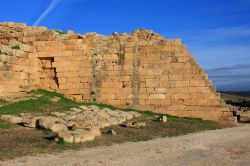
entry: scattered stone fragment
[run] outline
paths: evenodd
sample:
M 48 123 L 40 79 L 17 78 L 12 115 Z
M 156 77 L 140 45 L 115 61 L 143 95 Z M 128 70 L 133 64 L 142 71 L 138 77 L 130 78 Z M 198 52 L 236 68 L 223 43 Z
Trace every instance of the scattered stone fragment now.
M 143 122 L 128 122 L 125 126 L 129 128 L 141 128 L 146 126 L 147 125 Z
M 57 102 L 61 100 L 61 98 L 56 96 L 52 98 L 51 97 L 50 101 L 55 102 Z
M 82 112 L 82 109 L 76 108 L 72 108 L 69 110 L 73 111 L 70 113 L 74 112 L 72 113 L 78 113 Z
M 75 163 L 77 164 L 74 164 L 74 166 L 83 166 L 79 163 Z
M 91 128 L 90 127 L 89 132 L 95 136 L 95 137 L 100 136 L 101 136 L 101 132 L 100 127 L 96 126 L 95 126 Z
M 74 141 L 72 142 L 77 143 L 91 141 L 95 139 L 95 135 L 89 131 L 82 129 L 78 129 L 76 130 L 72 132 L 71 132 L 74 138 Z
M 88 107 L 92 109 L 92 111 L 96 112 L 100 110 L 100 108 L 98 106 L 92 105 Z
M 113 35 L 114 36 L 118 36 L 120 34 L 117 32 L 113 32 L 112 36 Z
M 34 128 L 38 127 L 40 117 L 29 117 L 31 118 L 27 118 L 22 120 L 22 124 L 26 127 Z
M 167 116 L 163 115 L 165 116 L 160 117 L 160 122 L 165 123 L 167 123 Z
M 63 117 L 67 115 L 66 113 L 58 112 L 53 112 L 50 114 L 58 117 Z
M 58 143 L 60 142 L 60 138 L 59 137 L 55 137 L 54 140 L 57 144 Z
M 17 116 L 11 115 L 3 115 L 2 114 L 1 119 L 7 121 L 11 123 L 17 124 L 22 123 L 23 118 Z
M 49 129 L 54 132 L 65 131 L 67 131 L 69 129 L 63 124 L 54 123 Z
M 58 138 L 61 139 L 62 139 L 66 142 L 70 143 L 74 143 L 74 138 L 72 134 L 71 134 L 67 131 L 62 131 L 58 132 Z
M 114 136 L 118 134 L 113 130 L 111 129 L 107 131 L 106 134 L 113 135 L 114 135 Z
M 84 105 L 83 106 L 79 106 L 79 108 L 85 111 L 90 111 L 90 108 Z
M 55 117 L 48 116 L 48 117 L 43 116 L 45 117 L 40 117 L 39 120 L 39 126 L 42 128 L 48 129 L 52 129 L 53 125 L 56 123 L 62 123 L 63 125 L 64 121 L 62 119 Z
M 95 137 L 101 136 L 101 128 L 109 127 L 113 125 L 121 124 L 128 120 L 141 116 L 138 112 L 124 112 L 120 110 L 112 110 L 108 108 L 100 108 L 94 105 L 90 106 L 80 106 L 77 108 L 73 108 L 68 112 L 53 112 L 50 114 L 54 116 L 34 116 L 28 113 L 23 113 L 18 116 L 10 115 L 5 115 L 1 116 L 1 119 L 9 121 L 12 123 L 18 123 L 22 124 L 26 127 L 39 128 L 43 128 L 48 129 L 56 133 L 58 140 L 57 139 L 54 141 L 58 141 L 61 139 L 67 142 L 72 143 L 76 143 L 90 141 L 95 139 Z M 128 125 L 128 127 L 140 128 L 145 126 L 145 122 L 134 122 Z M 112 135 L 116 135 L 116 131 L 109 131 Z

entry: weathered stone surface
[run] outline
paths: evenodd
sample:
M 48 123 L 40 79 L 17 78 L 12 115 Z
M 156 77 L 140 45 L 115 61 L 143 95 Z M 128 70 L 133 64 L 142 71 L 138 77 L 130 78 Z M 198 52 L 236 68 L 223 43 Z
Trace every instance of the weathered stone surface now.
M 17 116 L 11 115 L 2 115 L 1 118 L 2 120 L 9 121 L 10 123 L 19 124 L 17 123 L 22 123 L 23 119 L 23 118 Z
M 142 122 L 128 122 L 126 125 L 126 127 L 137 128 L 145 127 L 146 125 L 146 123 Z
M 142 116 L 138 113 L 134 112 L 125 112 L 118 110 L 111 110 L 107 108 L 100 109 L 98 106 L 92 105 L 90 106 L 79 106 L 79 108 L 72 108 L 71 111 L 63 112 L 53 112 L 50 114 L 54 116 L 34 116 L 30 114 L 26 113 L 21 114 L 17 116 L 9 115 L 5 115 L 1 116 L 1 119 L 8 121 L 12 123 L 20 123 L 27 127 L 38 128 L 43 128 L 48 129 L 58 134 L 56 140 L 59 141 L 58 139 L 62 139 L 66 142 L 73 143 L 77 143 L 89 141 L 93 140 L 97 137 L 101 136 L 101 128 L 109 127 L 113 125 L 123 124 L 122 123 L 135 117 Z M 141 124 L 139 123 L 133 124 L 139 128 Z
M 112 135 L 114 135 L 114 136 L 118 134 L 113 130 L 109 130 L 105 133 Z
M 160 121 L 163 123 L 167 123 L 167 116 L 163 115 L 165 116 L 160 117 Z
M 51 129 L 56 128 L 58 127 L 53 125 L 58 124 L 62 123 L 60 124 L 66 123 L 61 119 L 56 117 L 46 116 L 48 117 L 42 116 L 44 117 L 40 117 L 39 120 L 39 126 L 46 129 L 50 129 L 53 130 Z
M 70 132 L 73 136 L 74 138 L 74 143 L 77 143 L 90 141 L 94 140 L 96 136 L 94 136 L 96 135 L 87 130 L 83 129 L 77 129 L 77 130 Z
M 58 112 L 52 112 L 51 115 L 54 115 L 58 117 L 63 117 L 67 115 L 66 113 Z
M 27 118 L 22 120 L 22 124 L 27 127 L 34 128 L 38 127 L 37 124 L 38 126 L 40 117 L 29 117 L 31 118 Z
M 54 97 L 51 99 L 49 99 L 53 102 L 57 102 L 60 101 L 61 98 L 56 96 Z
M 196 117 L 218 121 L 222 119 L 230 121 L 230 116 L 222 117 L 225 111 L 229 110 L 228 106 L 222 101 L 205 73 L 186 48 L 186 46 L 182 44 L 180 39 L 169 40 L 152 31 L 141 29 L 136 30 L 129 34 L 121 34 L 115 33 L 110 36 L 104 36 L 93 33 L 88 33 L 82 36 L 71 32 L 67 34 L 60 34 L 54 31 L 39 27 L 20 26 L 14 23 L 1 23 L 0 30 L 0 48 L 1 52 L 0 61 L 0 73 L 1 77 L 0 92 L 0 97 L 3 97 L 21 94 L 35 88 L 41 88 L 61 92 L 66 96 L 76 101 L 95 102 L 108 104 L 125 108 L 133 108 L 184 117 Z M 97 112 L 101 109 L 92 106 L 93 112 Z M 50 100 L 57 103 L 60 98 L 54 98 Z M 87 109 L 85 106 L 81 109 Z
M 53 131 L 53 132 L 66 131 L 69 129 L 65 126 L 67 125 L 62 124 L 54 123 L 49 129 Z
M 74 143 L 74 136 L 67 131 L 59 131 L 58 133 L 58 137 L 62 139 L 66 142 L 70 143 Z
M 89 132 L 96 137 L 99 136 L 101 136 L 101 132 L 100 127 L 91 127 Z

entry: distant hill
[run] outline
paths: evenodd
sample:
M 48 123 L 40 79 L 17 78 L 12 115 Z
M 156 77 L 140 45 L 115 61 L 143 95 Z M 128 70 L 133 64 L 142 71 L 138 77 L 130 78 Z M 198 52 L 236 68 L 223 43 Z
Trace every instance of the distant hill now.
M 221 94 L 222 99 L 224 99 L 224 101 L 228 104 L 239 106 L 246 107 L 250 107 L 250 92 L 248 91 L 246 92 L 220 92 Z
M 227 92 L 219 92 L 222 94 L 226 95 L 230 95 L 234 96 L 243 97 L 244 98 L 245 97 L 250 98 L 250 91 L 241 92 L 243 91 L 238 92 L 236 91 L 237 92 L 229 91 Z

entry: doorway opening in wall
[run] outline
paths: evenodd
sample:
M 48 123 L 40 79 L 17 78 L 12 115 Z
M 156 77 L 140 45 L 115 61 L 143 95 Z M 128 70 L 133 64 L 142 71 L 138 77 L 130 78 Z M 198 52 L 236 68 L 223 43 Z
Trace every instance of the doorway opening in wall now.
M 40 74 L 40 86 L 43 88 L 50 90 L 58 90 L 59 86 L 58 78 L 56 74 L 56 68 L 52 66 L 52 64 L 54 61 L 54 57 L 41 57 L 43 58 L 39 58 L 39 63 L 38 61 L 40 68 L 39 72 Z

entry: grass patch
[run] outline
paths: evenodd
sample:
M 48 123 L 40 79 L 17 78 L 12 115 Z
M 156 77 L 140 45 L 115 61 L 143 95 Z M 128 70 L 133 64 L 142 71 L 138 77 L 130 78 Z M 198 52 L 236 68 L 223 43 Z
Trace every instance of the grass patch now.
M 0 104 L 4 104 L 8 102 L 4 99 L 1 99 L 0 97 Z
M 11 49 L 18 50 L 20 50 L 20 46 L 18 45 L 14 45 L 16 46 L 12 46 Z
M 0 129 L 7 129 L 11 128 L 11 124 L 7 122 L 0 120 Z
M 20 101 L 13 103 L 0 107 L 0 115 L 7 114 L 15 115 L 17 114 L 29 112 L 30 113 L 48 113 L 54 111 L 62 112 L 63 111 L 69 111 L 71 107 L 76 107 L 83 104 L 75 102 L 72 100 L 63 97 L 63 95 L 58 93 L 48 91 L 40 89 L 38 90 L 34 90 L 30 92 L 29 93 L 33 95 L 42 95 L 36 99 L 31 99 L 23 101 Z M 60 97 L 60 99 L 58 102 L 52 102 L 51 99 L 56 96 L 56 97 Z

